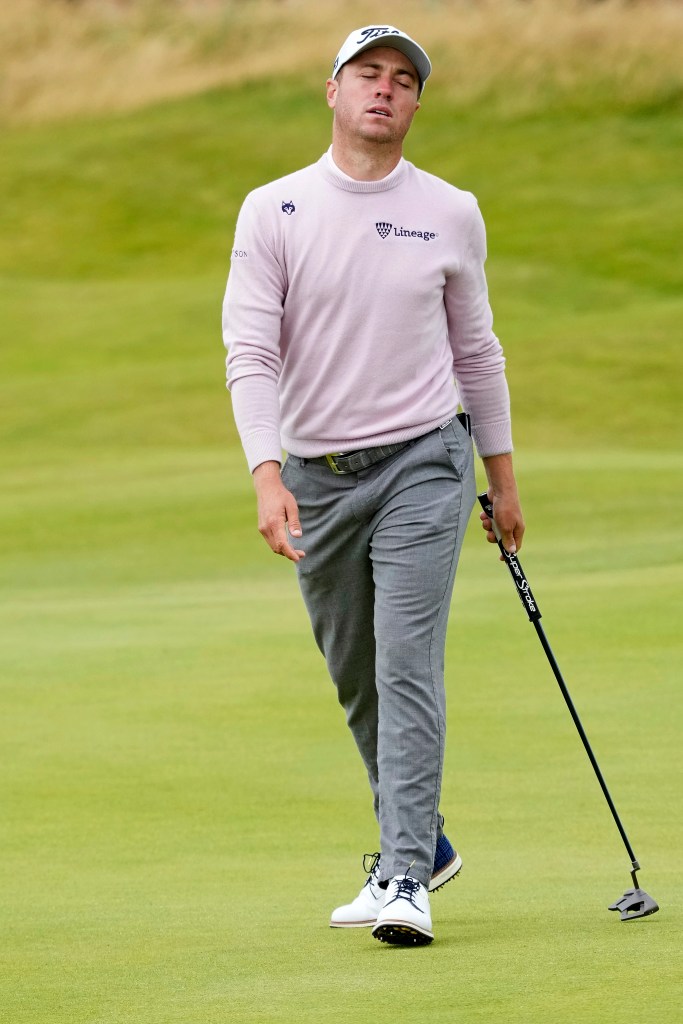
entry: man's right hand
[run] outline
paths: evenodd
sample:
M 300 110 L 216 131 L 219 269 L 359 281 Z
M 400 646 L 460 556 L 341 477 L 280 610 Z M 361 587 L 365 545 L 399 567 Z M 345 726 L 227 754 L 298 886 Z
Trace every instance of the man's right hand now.
M 280 463 L 273 461 L 268 461 L 257 466 L 252 473 L 257 496 L 258 516 L 258 529 L 274 553 L 284 556 L 297 563 L 306 553 L 302 550 L 293 548 L 288 540 L 287 530 L 292 538 L 300 538 L 302 534 L 297 503 L 294 497 L 283 485 L 280 473 Z

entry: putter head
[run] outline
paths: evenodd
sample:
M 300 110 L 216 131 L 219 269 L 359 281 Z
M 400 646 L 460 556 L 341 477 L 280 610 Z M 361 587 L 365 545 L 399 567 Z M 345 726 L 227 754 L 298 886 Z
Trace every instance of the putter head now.
M 619 900 L 608 907 L 609 911 L 620 911 L 621 920 L 625 921 L 645 917 L 655 913 L 660 909 L 656 901 L 640 888 L 628 889 Z

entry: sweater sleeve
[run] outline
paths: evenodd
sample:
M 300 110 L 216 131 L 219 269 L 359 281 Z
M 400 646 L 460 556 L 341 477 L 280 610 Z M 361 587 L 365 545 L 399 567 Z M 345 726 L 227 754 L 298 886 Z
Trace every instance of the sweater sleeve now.
M 472 418 L 472 433 L 479 455 L 483 457 L 512 451 L 509 392 L 505 375 L 505 360 L 502 348 L 492 329 L 493 320 L 484 268 L 486 257 L 486 237 L 483 219 L 475 201 L 471 229 L 465 254 L 459 270 L 447 279 L 445 300 L 450 342 L 453 355 L 453 369 L 462 405 Z
M 223 305 L 223 337 L 227 352 L 227 385 L 232 394 L 233 412 L 250 470 L 266 460 L 281 461 L 280 418 L 278 383 L 281 370 L 280 345 L 280 329 L 287 283 L 284 269 L 276 257 L 273 244 L 261 220 L 256 203 L 250 194 L 245 201 L 238 218 L 231 260 L 231 267 Z

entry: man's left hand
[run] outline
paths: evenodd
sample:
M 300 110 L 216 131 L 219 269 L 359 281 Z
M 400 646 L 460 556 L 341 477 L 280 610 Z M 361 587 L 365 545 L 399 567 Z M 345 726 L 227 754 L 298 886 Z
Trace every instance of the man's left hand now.
M 501 542 L 506 551 L 513 555 L 521 549 L 525 526 L 512 465 L 512 458 L 510 453 L 483 458 L 489 483 L 488 497 L 493 506 L 493 516 L 501 538 Z M 497 543 L 491 518 L 483 511 L 480 515 L 483 528 L 490 543 Z

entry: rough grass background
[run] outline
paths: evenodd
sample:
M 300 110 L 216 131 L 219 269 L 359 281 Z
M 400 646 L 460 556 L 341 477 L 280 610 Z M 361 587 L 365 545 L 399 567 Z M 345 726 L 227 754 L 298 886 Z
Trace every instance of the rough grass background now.
M 276 75 L 294 75 L 314 85 L 323 79 L 348 28 L 388 18 L 419 38 L 435 58 L 434 83 L 445 87 L 460 107 L 485 98 L 494 108 L 519 112 L 537 109 L 563 98 L 585 108 L 608 103 L 626 106 L 680 102 L 683 91 L 683 6 L 679 0 L 605 0 L 593 3 L 576 0 L 451 0 L 395 0 L 389 15 L 385 5 L 350 0 L 343 5 L 305 0 L 44 0 L 4 0 L 0 41 L 0 119 L 13 122 L 38 121 L 85 113 L 130 109 L 154 101 L 199 92 L 214 86 L 254 81 Z

